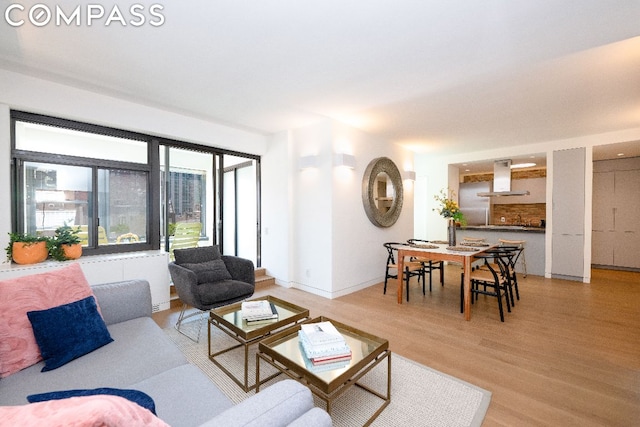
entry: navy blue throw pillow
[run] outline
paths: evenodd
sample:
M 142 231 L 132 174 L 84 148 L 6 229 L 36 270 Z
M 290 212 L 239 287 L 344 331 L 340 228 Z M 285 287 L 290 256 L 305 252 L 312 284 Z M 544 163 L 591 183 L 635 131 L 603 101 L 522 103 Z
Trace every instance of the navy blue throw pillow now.
M 45 310 L 26 312 L 31 323 L 35 338 L 45 363 L 42 372 L 53 370 L 71 361 L 113 341 L 104 321 L 97 309 L 95 297 L 91 296 L 84 299 Z
M 27 396 L 28 403 L 31 403 L 64 399 L 72 397 L 102 395 L 112 395 L 125 398 L 147 409 L 157 416 L 153 399 L 147 394 L 141 391 L 130 389 L 104 388 L 98 388 L 96 389 L 83 389 L 59 391 L 31 395 Z

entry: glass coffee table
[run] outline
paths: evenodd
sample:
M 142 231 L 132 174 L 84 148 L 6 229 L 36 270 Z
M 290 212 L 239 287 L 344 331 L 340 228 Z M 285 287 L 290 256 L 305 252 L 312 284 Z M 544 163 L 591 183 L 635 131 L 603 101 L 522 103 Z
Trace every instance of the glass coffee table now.
M 314 323 L 324 321 L 330 321 L 344 337 L 352 352 L 351 361 L 345 366 L 337 369 L 322 371 L 322 367 L 308 367 L 299 345 L 298 332 L 300 325 L 294 327 L 273 335 L 260 341 L 256 358 L 256 393 L 259 392 L 259 384 L 264 383 L 267 379 L 260 380 L 260 359 L 273 366 L 279 371 L 308 386 L 313 393 L 326 403 L 326 410 L 330 415 L 333 401 L 353 386 L 357 386 L 383 400 L 382 404 L 364 425 L 370 425 L 391 401 L 391 355 L 388 340 L 374 336 L 365 332 L 325 317 L 319 317 L 304 323 Z M 387 364 L 387 380 L 386 395 L 359 383 L 360 379 L 386 358 Z
M 276 332 L 283 332 L 310 318 L 308 309 L 296 305 L 272 296 L 264 296 L 252 300 L 267 300 L 273 304 L 278 312 L 278 318 L 268 322 L 252 325 L 242 318 L 241 302 L 211 310 L 208 325 L 208 347 L 209 359 L 225 373 L 246 392 L 255 388 L 258 384 L 249 385 L 248 372 L 249 347 Z M 240 347 L 244 347 L 244 375 L 243 382 L 239 379 L 217 359 L 217 357 Z M 217 327 L 239 343 L 216 352 L 212 352 L 212 335 L 211 326 Z M 279 372 L 263 380 L 264 382 L 280 374 Z

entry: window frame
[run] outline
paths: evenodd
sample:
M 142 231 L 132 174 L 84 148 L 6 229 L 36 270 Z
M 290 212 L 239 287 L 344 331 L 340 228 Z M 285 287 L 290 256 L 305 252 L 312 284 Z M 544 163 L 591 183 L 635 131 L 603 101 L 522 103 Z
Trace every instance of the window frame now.
M 257 267 L 261 266 L 261 156 L 199 144 L 82 122 L 39 114 L 16 110 L 10 110 L 11 158 L 11 223 L 13 232 L 23 229 L 24 224 L 19 224 L 23 217 L 24 201 L 21 172 L 25 161 L 76 166 L 92 167 L 97 176 L 97 168 L 106 169 L 111 168 L 138 171 L 144 171 L 148 173 L 147 205 L 148 233 L 146 242 L 121 245 L 106 245 L 82 249 L 85 255 L 93 255 L 164 249 L 165 243 L 161 237 L 160 225 L 162 212 L 166 207 L 161 207 L 161 177 L 160 146 L 173 147 L 212 154 L 214 163 L 214 170 L 211 194 L 206 195 L 213 197 L 214 211 L 224 200 L 224 156 L 229 155 L 255 160 L 256 164 L 256 239 L 257 251 L 256 255 Z M 134 163 L 28 151 L 16 149 L 15 121 L 19 121 L 145 142 L 147 146 L 147 163 Z M 214 240 L 221 239 L 222 231 L 219 224 L 210 224 L 211 235 Z M 97 242 L 97 224 L 94 224 L 92 232 L 93 242 Z M 97 191 L 93 208 L 97 213 Z M 220 214 L 219 222 L 224 223 L 224 215 Z M 94 185 L 97 190 L 97 181 L 94 176 Z M 221 240 L 218 245 L 222 247 Z
M 94 255 L 151 250 L 159 248 L 159 218 L 157 210 L 153 208 L 155 200 L 154 194 L 159 191 L 154 182 L 154 174 L 159 174 L 158 168 L 153 167 L 154 152 L 153 147 L 157 147 L 157 140 L 149 136 L 120 130 L 63 119 L 17 111 L 11 111 L 12 172 L 11 177 L 12 194 L 13 198 L 11 205 L 13 230 L 25 230 L 24 220 L 25 200 L 23 176 L 25 162 L 34 162 L 58 165 L 87 167 L 92 170 L 92 204 L 89 211 L 94 213 L 90 216 L 90 240 L 94 244 L 83 248 L 84 255 Z M 98 184 L 97 174 L 99 169 L 104 170 L 115 169 L 147 173 L 147 238 L 145 242 L 138 242 L 120 245 L 98 245 Z M 132 163 L 119 161 L 63 155 L 16 149 L 15 122 L 25 122 L 68 129 L 78 131 L 145 142 L 147 146 L 147 163 Z

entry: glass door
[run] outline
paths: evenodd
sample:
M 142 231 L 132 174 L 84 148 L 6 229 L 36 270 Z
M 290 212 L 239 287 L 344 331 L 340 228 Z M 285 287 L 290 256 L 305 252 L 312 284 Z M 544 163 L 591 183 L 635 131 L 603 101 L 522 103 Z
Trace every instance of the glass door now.
M 161 237 L 165 248 L 171 255 L 173 260 L 173 249 L 212 245 L 216 244 L 214 224 L 215 201 L 212 191 L 214 187 L 214 154 L 201 152 L 166 146 L 161 146 L 160 152 L 161 206 Z
M 174 249 L 199 246 L 218 245 L 224 255 L 233 255 L 252 260 L 255 266 L 259 266 L 258 175 L 259 162 L 255 159 L 221 153 L 200 151 L 160 145 L 161 211 L 161 239 L 164 243 L 165 250 L 172 254 Z
M 221 217 L 221 230 L 223 253 L 233 255 L 252 260 L 255 266 L 259 266 L 259 225 L 258 202 L 258 162 L 254 159 L 230 155 L 223 155 L 223 163 Z

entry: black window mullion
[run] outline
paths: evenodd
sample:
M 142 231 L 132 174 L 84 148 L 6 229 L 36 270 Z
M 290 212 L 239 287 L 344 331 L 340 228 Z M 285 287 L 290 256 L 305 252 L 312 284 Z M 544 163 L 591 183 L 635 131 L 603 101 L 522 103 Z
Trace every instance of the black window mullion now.
M 15 200 L 25 200 L 25 194 L 24 187 L 25 189 L 24 176 L 24 161 L 17 159 L 13 163 L 14 168 L 12 176 L 12 189 Z M 11 211 L 13 220 L 12 227 L 14 231 L 22 232 L 25 228 L 24 220 L 25 212 L 25 203 L 12 203 Z
M 98 170 L 97 166 L 92 167 L 91 199 L 89 202 L 89 213 L 88 217 L 89 225 L 89 248 L 97 249 L 99 247 L 98 228 L 100 224 L 99 211 L 99 193 Z
M 148 158 L 151 169 L 148 175 L 147 184 L 147 216 L 148 220 L 147 229 L 147 242 L 153 248 L 160 248 L 160 214 L 159 207 L 161 202 L 160 193 L 161 189 L 160 182 L 159 140 L 153 139 L 148 145 Z

